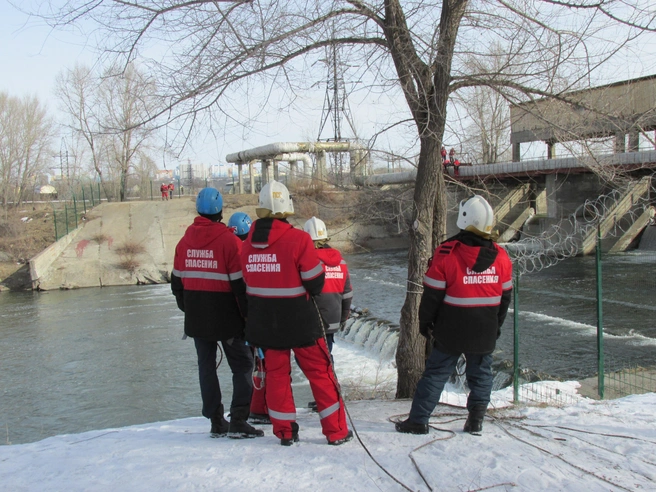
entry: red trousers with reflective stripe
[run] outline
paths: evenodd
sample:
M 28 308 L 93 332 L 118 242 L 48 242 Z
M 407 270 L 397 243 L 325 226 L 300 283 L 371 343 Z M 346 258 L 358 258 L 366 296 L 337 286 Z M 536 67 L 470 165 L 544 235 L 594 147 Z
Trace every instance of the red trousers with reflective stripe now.
M 337 381 L 333 369 L 329 353 L 323 337 L 312 346 L 293 349 L 298 364 L 309 381 L 313 396 L 317 404 L 322 431 L 330 443 L 346 437 L 348 430 L 343 402 L 339 394 Z M 265 354 L 266 382 L 266 402 L 273 427 L 273 433 L 281 439 L 290 439 L 292 435 L 291 423 L 296 421 L 296 409 L 291 386 L 291 364 L 290 360 L 291 350 L 266 349 Z

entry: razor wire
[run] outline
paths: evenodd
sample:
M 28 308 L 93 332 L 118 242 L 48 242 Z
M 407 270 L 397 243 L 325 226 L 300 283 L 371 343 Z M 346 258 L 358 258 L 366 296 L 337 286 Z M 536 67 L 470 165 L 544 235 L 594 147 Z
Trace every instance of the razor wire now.
M 630 193 L 637 183 L 637 180 L 632 180 L 620 188 L 616 188 L 605 194 L 593 199 L 588 199 L 572 213 L 558 223 L 551 226 L 539 235 L 526 237 L 514 242 L 504 244 L 512 260 L 519 275 L 537 272 L 555 265 L 563 260 L 579 255 L 582 251 L 585 238 L 596 232 L 600 224 L 614 213 L 620 202 Z M 651 208 L 653 221 L 654 206 L 650 201 L 649 196 L 654 196 L 655 190 L 654 185 L 650 184 L 649 193 L 644 194 L 633 201 L 628 211 L 617 217 L 612 226 L 602 237 L 620 236 L 625 233 L 641 215 Z

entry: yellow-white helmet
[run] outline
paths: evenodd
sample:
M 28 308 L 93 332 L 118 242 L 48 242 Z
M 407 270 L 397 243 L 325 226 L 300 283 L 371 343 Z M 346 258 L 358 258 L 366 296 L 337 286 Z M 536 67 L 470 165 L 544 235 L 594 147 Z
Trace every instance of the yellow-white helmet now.
M 491 234 L 494 223 L 494 215 L 493 210 L 489 203 L 481 195 L 474 195 L 468 199 L 460 201 L 457 225 L 459 229 L 470 231 L 476 234 L 487 238 Z
M 278 181 L 272 180 L 263 187 L 259 194 L 259 203 L 256 212 L 259 218 L 277 218 L 281 219 L 295 214 L 291 196 L 286 186 Z
M 303 228 L 311 237 L 313 241 L 327 241 L 330 239 L 327 232 L 327 229 L 323 221 L 313 216 L 313 217 L 306 221 Z

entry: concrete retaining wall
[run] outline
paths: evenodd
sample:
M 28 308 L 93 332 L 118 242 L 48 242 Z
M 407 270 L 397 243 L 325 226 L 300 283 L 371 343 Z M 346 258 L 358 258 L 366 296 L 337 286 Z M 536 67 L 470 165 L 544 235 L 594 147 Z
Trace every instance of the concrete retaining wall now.
M 38 282 L 41 277 L 47 273 L 54 262 L 59 258 L 62 253 L 73 241 L 83 227 L 84 223 L 77 228 L 54 243 L 37 255 L 29 260 L 30 275 L 33 289 L 38 288 Z

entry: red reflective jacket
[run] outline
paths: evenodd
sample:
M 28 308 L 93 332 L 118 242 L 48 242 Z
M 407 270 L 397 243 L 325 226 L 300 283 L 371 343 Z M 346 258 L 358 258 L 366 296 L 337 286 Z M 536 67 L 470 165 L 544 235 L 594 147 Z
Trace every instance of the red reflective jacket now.
M 509 305 L 512 286 L 512 265 L 505 250 L 491 241 L 482 239 L 470 232 L 463 232 L 453 240 L 448 240 L 437 248 L 424 278 L 424 292 L 420 306 L 420 329 L 434 323 L 432 331 L 437 347 L 449 353 L 463 353 L 488 354 L 494 350 L 499 333 Z
M 340 324 L 348 318 L 351 302 L 353 295 L 348 268 L 339 251 L 335 249 L 326 246 L 316 250 L 325 272 L 325 282 L 321 294 L 315 298 L 323 319 L 326 325 L 326 333 L 331 334 L 335 333 L 339 330 Z
M 285 349 L 310 345 L 323 336 L 322 323 L 318 310 L 311 296 L 320 294 L 324 283 L 324 272 L 311 239 L 307 233 L 292 226 L 284 220 L 274 219 L 258 219 L 253 224 L 248 237 L 243 243 L 241 256 L 249 308 L 249 314 L 246 326 L 246 340 L 255 347 Z
M 223 223 L 215 222 L 203 217 L 196 217 L 192 225 L 188 227 L 183 237 L 176 246 L 171 282 L 171 287 L 179 308 L 185 312 L 185 332 L 188 336 L 212 340 L 226 340 L 243 334 L 246 304 L 245 289 L 240 261 L 241 242 Z

